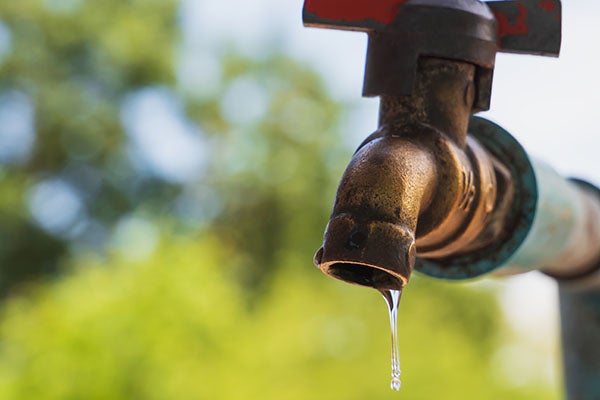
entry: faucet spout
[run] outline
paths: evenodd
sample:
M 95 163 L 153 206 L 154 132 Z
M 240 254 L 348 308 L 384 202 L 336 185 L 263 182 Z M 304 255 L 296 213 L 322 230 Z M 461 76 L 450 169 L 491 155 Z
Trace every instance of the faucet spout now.
M 407 283 L 416 258 L 415 233 L 419 214 L 430 202 L 437 183 L 436 163 L 432 153 L 418 143 L 402 138 L 383 134 L 362 146 L 353 157 L 342 178 L 337 194 L 333 212 L 326 230 L 324 244 L 315 257 L 315 262 L 326 274 L 350 283 L 373 287 L 380 290 L 389 289 L 400 289 Z

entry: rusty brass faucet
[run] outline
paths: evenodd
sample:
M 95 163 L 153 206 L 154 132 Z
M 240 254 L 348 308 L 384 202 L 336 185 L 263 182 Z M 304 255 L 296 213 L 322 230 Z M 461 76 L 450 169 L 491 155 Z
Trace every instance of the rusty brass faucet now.
M 417 254 L 421 257 L 444 257 L 481 248 L 502 236 L 502 222 L 511 203 L 513 189 L 507 169 L 474 138 L 466 134 L 475 96 L 475 66 L 469 63 L 433 58 L 420 58 L 414 94 L 407 96 L 381 96 L 380 127 L 361 144 L 342 177 L 323 245 L 315 257 L 315 262 L 325 273 L 342 280 L 379 289 L 400 289 L 408 282 Z M 498 194 L 498 181 L 503 190 Z
M 558 56 L 561 39 L 561 4 L 559 0 L 490 1 L 466 0 L 388 0 L 376 2 L 329 0 L 305 0 L 304 21 L 306 25 L 365 31 L 369 38 L 363 95 L 380 97 L 379 128 L 360 145 L 342 177 L 322 246 L 315 255 L 315 264 L 328 275 L 347 282 L 380 289 L 403 289 L 415 268 L 431 276 L 452 279 L 465 279 L 491 272 L 510 262 L 517 272 L 538 268 L 560 279 L 575 279 L 595 270 L 600 261 L 600 250 L 594 241 L 600 242 L 600 228 L 593 228 L 588 236 L 575 232 L 586 230 L 585 220 L 600 220 L 597 189 L 583 182 L 568 182 L 546 166 L 532 159 L 510 134 L 494 123 L 471 115 L 489 108 L 495 55 L 499 51 Z M 563 226 L 564 234 L 555 236 L 551 261 L 540 257 L 544 236 L 555 225 Z M 565 194 L 570 207 L 563 207 L 552 191 Z M 569 262 L 568 272 L 564 271 L 560 263 Z

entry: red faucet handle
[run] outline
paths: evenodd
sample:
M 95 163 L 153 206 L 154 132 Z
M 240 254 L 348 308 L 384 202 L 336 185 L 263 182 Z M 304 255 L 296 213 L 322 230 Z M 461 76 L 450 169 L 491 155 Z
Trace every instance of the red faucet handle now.
M 561 43 L 561 31 L 562 9 L 560 0 L 510 0 L 479 2 L 487 5 L 494 14 L 497 24 L 498 51 L 558 56 Z M 439 6 L 452 7 L 452 2 L 429 0 L 305 0 L 303 14 L 303 21 L 306 26 L 361 31 L 385 31 L 392 32 L 406 27 L 392 25 L 401 13 L 404 6 Z
M 383 30 L 394 21 L 406 0 L 305 0 L 303 14 L 303 21 L 306 26 L 362 31 Z
M 560 0 L 522 0 L 520 1 L 490 1 L 486 3 L 495 15 L 498 26 L 498 39 L 499 51 L 517 53 L 534 54 L 548 56 L 559 56 L 561 44 L 562 8 Z

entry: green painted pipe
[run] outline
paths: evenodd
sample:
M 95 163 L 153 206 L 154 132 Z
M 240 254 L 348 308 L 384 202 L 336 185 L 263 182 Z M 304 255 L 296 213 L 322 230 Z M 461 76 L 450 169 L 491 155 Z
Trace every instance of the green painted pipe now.
M 538 194 L 534 220 L 527 236 L 513 256 L 508 260 L 504 269 L 519 272 L 538 269 L 556 278 L 574 280 L 578 278 L 583 279 L 597 268 L 596 262 L 600 260 L 600 194 L 595 191 L 591 185 L 578 181 L 568 180 L 562 177 L 546 163 L 533 159 L 532 163 L 535 174 Z M 600 287 L 600 280 L 594 280 Z
M 449 259 L 418 259 L 414 268 L 427 275 L 441 279 L 464 280 L 491 273 L 505 275 L 540 270 L 558 279 L 567 280 L 587 288 L 594 287 L 600 288 L 600 273 L 594 273 L 600 266 L 600 191 L 592 185 L 583 181 L 566 179 L 545 163 L 530 157 L 523 147 L 503 128 L 483 118 L 472 117 L 468 132 L 509 169 L 515 189 L 513 204 L 507 219 L 515 222 L 506 227 L 507 238 L 478 252 L 457 255 Z

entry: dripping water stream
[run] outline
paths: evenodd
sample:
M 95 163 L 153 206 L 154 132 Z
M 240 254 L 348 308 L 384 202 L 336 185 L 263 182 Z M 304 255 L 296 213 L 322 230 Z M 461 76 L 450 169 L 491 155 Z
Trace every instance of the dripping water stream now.
M 391 385 L 390 383 L 391 389 L 396 391 L 400 390 L 401 385 L 400 374 L 401 376 L 400 361 L 400 357 L 398 345 L 397 319 L 398 307 L 401 295 L 401 290 L 382 290 L 381 292 L 388 306 L 390 319 L 391 337 Z

